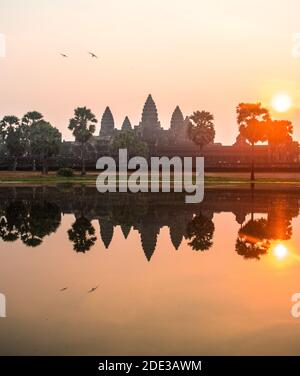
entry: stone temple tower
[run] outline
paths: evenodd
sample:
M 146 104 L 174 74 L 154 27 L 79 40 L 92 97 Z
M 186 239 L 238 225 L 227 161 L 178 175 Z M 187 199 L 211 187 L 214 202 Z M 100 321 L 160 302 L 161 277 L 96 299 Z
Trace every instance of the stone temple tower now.
M 112 136 L 114 131 L 114 120 L 113 116 L 109 107 L 106 107 L 106 108 L 103 114 L 101 121 L 100 136 L 104 138 Z
M 184 118 L 182 112 L 179 107 L 180 106 L 176 106 L 171 118 L 170 128 L 175 135 L 177 135 L 182 129 L 184 125 Z
M 184 120 L 184 117 L 181 110 L 180 110 L 179 106 L 176 106 L 171 118 L 170 128 L 170 132 L 171 136 L 175 143 L 180 143 L 178 144 L 187 143 L 191 143 L 191 142 L 188 138 L 187 132 L 187 128 L 189 121 L 188 117 L 187 116 Z
M 123 131 L 131 131 L 132 129 L 132 127 L 129 119 L 128 116 L 126 116 L 123 122 L 121 129 Z
M 161 129 L 161 127 L 160 123 L 158 119 L 158 115 L 156 106 L 151 94 L 149 94 L 143 108 L 142 117 L 141 121 L 138 126 L 141 137 L 146 141 L 151 142 L 149 143 L 155 142 L 155 140 L 159 137 L 159 133 Z

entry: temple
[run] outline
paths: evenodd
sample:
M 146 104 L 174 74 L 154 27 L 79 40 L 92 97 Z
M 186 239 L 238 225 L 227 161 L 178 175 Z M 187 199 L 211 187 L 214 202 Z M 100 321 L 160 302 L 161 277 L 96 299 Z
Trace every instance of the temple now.
M 179 106 L 175 107 L 170 120 L 170 125 L 168 129 L 163 128 L 161 125 L 156 105 L 151 95 L 149 93 L 143 108 L 140 122 L 133 127 L 127 115 L 121 126 L 116 128 L 113 115 L 109 107 L 106 108 L 102 116 L 98 136 L 93 136 L 87 146 L 87 165 L 91 168 L 95 168 L 95 163 L 98 158 L 109 153 L 109 146 L 113 135 L 119 132 L 125 132 L 129 131 L 133 132 L 142 140 L 148 144 L 150 155 L 163 156 L 178 156 L 182 157 L 187 156 L 195 156 L 199 155 L 199 149 L 193 142 L 188 139 L 187 132 L 188 117 L 184 116 Z M 250 144 L 238 133 L 234 145 L 223 145 L 220 143 L 212 143 L 206 146 L 202 152 L 205 158 L 205 165 L 207 169 L 247 168 L 252 158 L 252 153 Z M 299 143 L 291 139 L 288 143 L 279 146 L 275 154 L 270 152 L 269 146 L 264 144 L 259 145 L 255 145 L 255 162 L 258 168 L 291 168 L 300 166 L 299 151 Z M 79 162 L 80 149 L 76 142 L 63 141 L 60 158 L 72 161 L 72 166 L 76 167 Z

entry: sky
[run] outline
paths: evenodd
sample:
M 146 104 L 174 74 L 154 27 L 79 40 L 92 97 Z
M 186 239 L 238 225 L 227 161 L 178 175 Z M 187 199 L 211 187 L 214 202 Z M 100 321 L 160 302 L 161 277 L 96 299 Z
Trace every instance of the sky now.
M 238 132 L 235 109 L 239 102 L 260 102 L 269 108 L 274 95 L 283 92 L 292 98 L 292 108 L 284 114 L 271 111 L 274 118 L 285 118 L 293 121 L 295 138 L 300 140 L 300 50 L 293 40 L 293 35 L 300 32 L 300 2 L 296 0 L 221 0 L 150 0 L 0 0 L 0 32 L 5 38 L 5 57 L 0 57 L 0 117 L 13 113 L 20 117 L 29 110 L 41 111 L 47 120 L 60 129 L 65 139 L 73 139 L 71 132 L 66 128 L 76 106 L 89 106 L 100 122 L 105 107 L 109 105 L 115 118 L 116 128 L 120 127 L 124 117 L 128 115 L 133 125 L 138 125 L 147 95 L 151 93 L 156 103 L 162 127 L 168 128 L 173 110 L 179 105 L 184 115 L 189 115 L 196 110 L 210 111 L 215 117 L 216 141 L 227 145 L 234 142 Z M 94 59 L 89 56 L 88 51 L 94 52 L 100 58 Z M 63 58 L 59 53 L 65 53 L 69 58 Z M 95 129 L 98 135 L 100 125 Z

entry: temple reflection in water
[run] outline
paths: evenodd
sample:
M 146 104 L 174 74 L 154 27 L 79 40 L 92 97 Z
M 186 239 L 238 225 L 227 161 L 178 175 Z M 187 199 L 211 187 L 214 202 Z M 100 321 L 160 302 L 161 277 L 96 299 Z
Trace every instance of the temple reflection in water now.
M 0 236 L 3 241 L 11 242 L 19 240 L 29 247 L 38 247 L 42 242 L 44 237 L 55 232 L 61 224 L 62 215 L 73 214 L 75 219 L 67 233 L 68 238 L 73 244 L 73 249 L 77 252 L 87 252 L 94 246 L 97 238 L 101 238 L 105 249 L 109 249 L 114 236 L 115 227 L 119 225 L 126 240 L 132 230 L 137 230 L 140 235 L 141 246 L 149 262 L 156 249 L 158 236 L 162 227 L 168 226 L 170 239 L 175 251 L 179 249 L 183 239 L 193 251 L 208 251 L 213 244 L 215 231 L 214 214 L 224 212 L 233 213 L 236 221 L 240 226 L 234 251 L 246 259 L 258 259 L 269 251 L 270 245 L 275 241 L 290 239 L 292 234 L 292 219 L 298 216 L 300 193 L 297 189 L 290 188 L 285 190 L 279 188 L 271 190 L 243 188 L 219 189 L 215 187 L 206 189 L 203 202 L 199 204 L 184 204 L 184 194 L 172 193 L 140 193 L 136 194 L 126 193 L 99 194 L 94 187 L 83 187 L 61 186 L 59 187 L 9 187 L 0 189 Z M 99 229 L 95 228 L 94 221 L 98 221 Z

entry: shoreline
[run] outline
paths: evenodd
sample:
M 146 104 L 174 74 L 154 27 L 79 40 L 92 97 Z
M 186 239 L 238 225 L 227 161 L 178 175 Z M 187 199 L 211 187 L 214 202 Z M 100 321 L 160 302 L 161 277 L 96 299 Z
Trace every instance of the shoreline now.
M 256 175 L 256 179 L 253 183 L 249 178 L 249 173 L 235 173 L 223 172 L 221 173 L 205 173 L 205 186 L 218 188 L 227 187 L 233 188 L 236 187 L 248 187 L 254 184 L 256 189 L 257 187 L 269 189 L 272 187 L 270 186 L 281 188 L 289 186 L 291 188 L 300 188 L 300 173 L 264 173 L 258 172 Z M 14 172 L 10 171 L 0 171 L 0 186 L 25 185 L 57 185 L 61 184 L 82 185 L 90 186 L 95 184 L 99 172 L 87 172 L 86 176 L 81 176 L 79 171 L 72 177 L 65 177 L 57 176 L 55 172 L 51 171 L 48 175 L 44 176 L 39 172 L 25 171 L 18 171 Z M 172 186 L 172 179 L 171 181 L 171 188 Z

